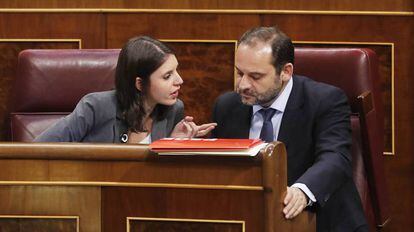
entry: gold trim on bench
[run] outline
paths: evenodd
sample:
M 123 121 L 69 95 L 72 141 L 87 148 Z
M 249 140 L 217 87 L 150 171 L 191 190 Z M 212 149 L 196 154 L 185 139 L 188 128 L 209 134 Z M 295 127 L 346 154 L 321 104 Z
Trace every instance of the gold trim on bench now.
M 137 8 L 133 9 L 117 8 L 41 8 L 1 8 L 0 13 L 169 13 L 192 14 L 282 14 L 315 15 L 359 15 L 364 16 L 368 15 L 383 16 L 414 16 L 414 11 L 358 11 L 336 10 L 273 10 L 247 9 L 147 9 Z
M 91 186 L 114 187 L 131 187 L 154 188 L 169 188 L 192 189 L 209 189 L 236 190 L 259 191 L 263 191 L 263 186 L 254 186 L 232 185 L 219 185 L 197 184 L 178 184 L 156 183 L 151 183 L 129 182 L 105 182 L 83 181 L 0 181 L 0 186 L 22 185 L 39 186 Z
M 198 219 L 178 218 L 159 218 L 141 217 L 128 217 L 126 218 L 127 232 L 130 232 L 130 221 L 134 220 L 139 221 L 156 221 L 183 222 L 191 222 L 210 223 L 214 223 L 233 224 L 241 224 L 242 226 L 242 231 L 245 232 L 245 221 L 233 220 L 222 220 L 202 219 Z

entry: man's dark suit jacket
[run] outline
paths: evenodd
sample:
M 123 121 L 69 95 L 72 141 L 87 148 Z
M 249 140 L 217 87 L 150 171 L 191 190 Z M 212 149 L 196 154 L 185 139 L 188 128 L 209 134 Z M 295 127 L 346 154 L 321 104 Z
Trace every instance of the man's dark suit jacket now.
M 312 206 L 310 210 L 315 210 L 317 214 L 317 231 L 354 231 L 361 228 L 363 232 L 367 227 L 359 196 L 352 178 L 352 166 L 350 150 L 351 144 L 350 111 L 346 96 L 342 90 L 332 86 L 314 81 L 308 78 L 300 76 L 293 76 L 293 87 L 284 112 L 278 136 L 278 140 L 283 142 L 287 148 L 288 162 L 288 186 L 297 183 L 304 183 L 316 197 L 317 203 Z M 224 138 L 248 138 L 252 114 L 252 107 L 245 105 L 241 102 L 240 95 L 234 92 L 230 92 L 219 97 L 214 107 L 213 116 L 213 121 L 218 123 L 216 128 L 212 133 L 213 137 Z

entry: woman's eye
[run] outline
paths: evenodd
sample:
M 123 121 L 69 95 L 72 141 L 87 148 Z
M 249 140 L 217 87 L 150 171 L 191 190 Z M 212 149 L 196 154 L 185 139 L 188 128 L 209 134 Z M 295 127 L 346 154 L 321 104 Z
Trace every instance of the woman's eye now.
M 164 79 L 167 80 L 173 75 L 170 74 L 168 74 L 164 76 Z

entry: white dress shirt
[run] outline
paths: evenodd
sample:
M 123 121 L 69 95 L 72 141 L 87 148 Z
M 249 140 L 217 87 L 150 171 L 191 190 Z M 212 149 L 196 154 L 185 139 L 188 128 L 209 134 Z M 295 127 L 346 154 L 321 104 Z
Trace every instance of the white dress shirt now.
M 143 140 L 138 143 L 140 144 L 150 144 L 151 142 L 151 133 L 149 133 Z
M 271 119 L 274 131 L 273 130 L 274 141 L 277 141 L 278 136 L 283 115 L 285 111 L 286 105 L 292 90 L 293 84 L 293 78 L 290 79 L 285 87 L 273 103 L 268 107 L 277 110 L 272 119 Z M 262 116 L 259 112 L 263 107 L 259 105 L 253 105 L 253 107 L 250 131 L 249 132 L 249 138 L 256 139 L 260 137 L 260 133 L 263 125 L 264 120 Z M 307 195 L 310 200 L 308 204 L 309 205 L 316 201 L 316 198 L 306 185 L 302 183 L 294 183 L 291 187 L 296 187 L 300 189 Z

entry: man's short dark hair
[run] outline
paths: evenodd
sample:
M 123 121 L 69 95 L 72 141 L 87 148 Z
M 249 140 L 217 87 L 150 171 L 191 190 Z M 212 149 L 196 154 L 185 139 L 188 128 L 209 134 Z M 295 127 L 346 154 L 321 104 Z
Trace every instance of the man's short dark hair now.
M 288 63 L 294 64 L 294 47 L 292 42 L 290 38 L 284 33 L 275 26 L 273 27 L 259 27 L 253 28 L 246 32 L 241 37 L 238 42 L 239 46 L 242 44 L 246 44 L 249 46 L 254 46 L 258 42 L 262 42 L 266 43 L 270 45 L 272 49 L 272 63 L 275 68 L 277 73 L 280 74 L 284 65 Z

